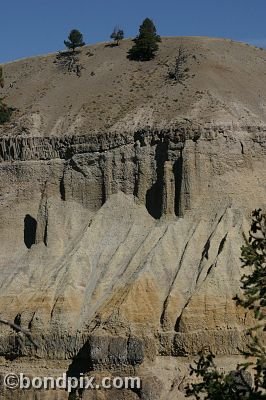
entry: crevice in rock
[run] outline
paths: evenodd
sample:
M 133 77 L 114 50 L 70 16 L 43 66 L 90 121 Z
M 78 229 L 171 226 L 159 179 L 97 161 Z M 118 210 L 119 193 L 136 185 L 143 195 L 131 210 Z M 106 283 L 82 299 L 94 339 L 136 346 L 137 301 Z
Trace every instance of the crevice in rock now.
M 180 332 L 180 326 L 182 318 L 183 313 L 184 311 L 187 307 L 190 301 L 192 296 L 187 300 L 187 301 L 182 310 L 176 321 L 174 328 L 174 330 L 176 333 Z
M 160 219 L 162 215 L 163 196 L 164 174 L 164 164 L 168 157 L 167 154 L 168 146 L 168 142 L 161 142 L 157 144 L 155 156 L 156 164 L 156 174 L 157 178 L 151 187 L 146 193 L 146 207 L 151 216 L 156 219 Z
M 101 174 L 101 205 L 103 206 L 107 200 L 106 185 L 105 173 L 106 159 L 104 155 L 100 155 L 102 156 L 99 159 L 99 167 Z
M 220 255 L 223 250 L 227 237 L 228 234 L 226 234 L 222 240 L 219 246 L 217 257 Z
M 218 250 L 217 257 L 216 255 L 215 261 L 209 268 L 207 272 L 206 276 L 204 280 L 205 281 L 212 270 L 212 269 L 216 267 L 217 265 L 218 258 L 221 253 L 223 250 L 227 237 L 228 233 L 223 237 L 223 238 L 220 243 Z
M 213 268 L 215 268 L 217 264 L 217 259 L 216 259 L 214 264 L 213 264 L 208 268 L 205 279 L 203 280 L 205 281 L 211 272 Z
M 180 152 L 180 157 L 175 161 L 174 166 L 175 186 L 175 215 L 180 217 L 183 215 L 181 193 L 182 195 L 182 190 L 183 170 L 183 162 L 182 149 Z
M 64 180 L 64 174 L 60 180 L 60 188 L 59 186 L 60 192 L 61 200 L 65 201 L 66 199 L 66 194 Z
M 205 257 L 208 261 L 209 256 L 208 252 L 209 254 L 210 244 L 210 237 L 209 237 L 206 243 L 202 252 L 202 261 Z
M 175 325 L 174 330 L 175 332 L 179 332 L 180 330 L 180 325 L 182 314 L 182 312 L 177 319 Z
M 45 221 L 44 236 L 44 243 L 46 247 L 48 244 L 48 220 Z
M 18 325 L 16 326 L 21 327 L 21 315 L 19 312 L 19 315 L 18 313 L 14 319 L 14 325 Z M 14 330 L 17 332 L 19 332 L 19 330 L 17 329 Z
M 105 183 L 104 171 L 102 169 L 102 200 L 101 202 L 102 206 L 104 205 L 107 200 L 106 186 Z
M 34 312 L 28 324 L 28 330 L 31 330 L 34 318 L 36 313 Z
M 31 216 L 32 215 L 27 214 L 24 219 L 24 243 L 29 250 L 36 241 L 36 237 L 37 223 L 36 219 Z
M 90 341 L 88 340 L 73 359 L 67 371 L 67 378 L 75 378 L 80 379 L 81 375 L 81 374 L 85 374 L 90 371 L 93 370 L 93 365 L 91 359 L 91 348 Z M 82 398 L 83 393 L 84 389 L 72 389 L 71 393 L 69 393 L 68 399 L 71 400 L 78 398 L 75 396 L 78 394 L 79 398 Z
M 224 211 L 221 216 L 220 216 L 218 221 L 213 230 L 209 236 L 202 252 L 202 256 L 199 264 L 198 271 L 198 275 L 196 280 L 196 284 L 197 284 L 200 278 L 201 274 L 203 270 L 203 261 L 205 257 L 208 261 L 208 254 L 211 244 L 211 240 L 213 237 L 227 210 L 227 206 Z M 227 234 L 223 239 L 219 246 L 220 252 L 223 250 L 223 246 L 226 240 Z M 218 251 L 217 258 L 219 254 L 219 249 Z
M 172 281 L 166 298 L 164 302 L 163 307 L 162 313 L 160 318 L 160 322 L 162 329 L 165 326 L 167 317 L 167 310 L 169 303 L 170 296 L 173 289 L 176 281 L 178 277 L 179 272 L 182 266 L 187 249 L 198 226 L 199 225 L 196 225 L 191 232 L 186 242 L 181 255 L 180 260 L 178 264 L 176 272 Z M 187 303 L 185 306 L 186 307 Z

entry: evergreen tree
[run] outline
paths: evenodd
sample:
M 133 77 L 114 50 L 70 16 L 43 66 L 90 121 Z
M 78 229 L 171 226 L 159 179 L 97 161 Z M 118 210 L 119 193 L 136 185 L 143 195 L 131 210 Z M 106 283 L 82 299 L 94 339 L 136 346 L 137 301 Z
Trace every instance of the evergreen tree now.
M 0 87 L 3 88 L 4 86 L 3 70 L 3 69 L 0 65 Z
M 124 31 L 121 29 L 117 27 L 115 27 L 110 37 L 112 39 L 115 41 L 117 46 L 119 46 L 121 40 L 122 41 L 124 38 Z
M 3 98 L 0 98 L 0 124 L 2 124 L 10 121 L 10 120 L 12 113 L 14 110 L 13 108 L 9 107 L 3 102 Z
M 3 102 L 3 98 L 0 98 L 0 124 L 2 124 L 9 121 L 14 110 L 13 108 L 9 107 Z M 4 86 L 3 69 L 0 65 L 0 87 L 3 88 Z
M 249 361 L 246 363 L 238 366 L 236 371 L 227 374 L 219 372 L 214 361 L 215 356 L 211 353 L 206 354 L 200 352 L 200 358 L 195 367 L 191 367 L 191 375 L 195 375 L 202 380 L 200 383 L 190 385 L 187 389 L 187 397 L 193 397 L 198 400 L 202 399 L 209 400 L 266 400 L 266 350 L 265 345 L 261 340 L 261 336 L 265 335 L 266 327 L 266 220 L 266 216 L 261 213 L 261 209 L 253 212 L 253 218 L 248 241 L 242 248 L 242 256 L 243 268 L 249 267 L 248 273 L 243 275 L 241 279 L 243 294 L 243 298 L 235 297 L 237 305 L 241 306 L 254 312 L 254 316 L 257 322 L 256 326 L 250 329 L 247 334 L 251 337 L 251 342 L 248 346 L 247 351 L 243 353 Z M 254 383 L 250 375 L 247 371 L 248 367 L 253 369 Z
M 73 29 L 70 33 L 67 41 L 64 41 L 65 46 L 69 49 L 72 49 L 74 53 L 76 47 L 81 47 L 85 45 L 85 43 L 83 40 L 83 36 L 79 30 Z
M 139 35 L 134 39 L 135 44 L 133 46 L 129 51 L 128 57 L 133 60 L 145 61 L 149 61 L 155 57 L 155 53 L 157 52 L 159 47 L 158 44 L 161 40 L 160 36 L 157 35 L 156 28 L 152 20 L 147 17 L 143 22 L 139 29 Z

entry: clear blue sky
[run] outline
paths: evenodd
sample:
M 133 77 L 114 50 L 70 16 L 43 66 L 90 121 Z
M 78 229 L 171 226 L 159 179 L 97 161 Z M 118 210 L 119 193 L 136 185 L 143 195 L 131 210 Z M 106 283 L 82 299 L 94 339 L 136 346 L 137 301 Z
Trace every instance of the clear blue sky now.
M 266 48 L 266 0 L 135 0 L 47 0 L 0 0 L 1 10 L 0 33 L 1 40 L 0 47 L 0 63 L 20 58 L 57 51 L 64 48 L 63 42 L 72 28 L 78 29 L 83 33 L 86 43 L 94 43 L 108 40 L 114 26 L 119 25 L 124 29 L 127 37 L 132 37 L 136 35 L 140 24 L 145 17 L 150 17 L 155 21 L 159 34 L 166 36 L 198 35 L 231 38 L 237 40 L 242 40 Z

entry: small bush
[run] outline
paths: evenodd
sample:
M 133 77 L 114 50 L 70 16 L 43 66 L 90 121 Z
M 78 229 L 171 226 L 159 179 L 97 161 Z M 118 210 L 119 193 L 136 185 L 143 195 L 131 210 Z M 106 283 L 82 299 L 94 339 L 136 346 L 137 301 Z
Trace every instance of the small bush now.
M 168 77 L 169 79 L 177 82 L 178 83 L 183 83 L 183 82 L 187 77 L 185 73 L 189 71 L 189 68 L 186 66 L 188 59 L 189 56 L 186 50 L 183 46 L 179 46 L 178 53 L 175 60 L 175 64 L 169 69 L 168 73 Z
M 124 31 L 118 27 L 115 27 L 110 37 L 115 42 L 116 46 L 119 46 L 120 42 L 124 39 Z
M 13 108 L 9 107 L 4 103 L 3 102 L 1 98 L 0 100 L 0 124 L 3 124 L 10 121 L 10 120 L 12 113 L 14 110 Z

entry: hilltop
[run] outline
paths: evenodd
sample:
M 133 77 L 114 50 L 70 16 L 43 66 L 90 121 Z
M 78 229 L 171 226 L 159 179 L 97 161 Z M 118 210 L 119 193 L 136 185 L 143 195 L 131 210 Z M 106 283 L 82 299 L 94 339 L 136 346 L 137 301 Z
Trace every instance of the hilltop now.
M 163 38 L 158 54 L 154 60 L 147 62 L 135 62 L 127 59 L 127 53 L 132 44 L 131 40 L 124 40 L 119 47 L 110 47 L 108 43 L 89 46 L 80 49 L 79 57 L 82 68 L 80 76 L 60 70 L 56 61 L 56 54 L 20 60 L 13 63 L 8 63 L 4 67 L 6 85 L 3 91 L 7 103 L 18 109 L 11 123 L 0 128 L 1 135 L 11 134 L 10 130 L 17 135 L 41 136 L 80 135 L 92 132 L 132 132 L 148 127 L 155 129 L 178 125 L 180 120 L 191 119 L 204 124 L 208 123 L 246 125 L 258 125 L 266 123 L 266 74 L 265 69 L 266 51 L 243 43 L 234 42 L 230 40 L 201 37 L 177 37 L 175 38 Z M 169 66 L 173 65 L 178 49 L 182 44 L 189 56 L 187 64 L 188 77 L 183 84 L 175 84 L 167 79 Z

